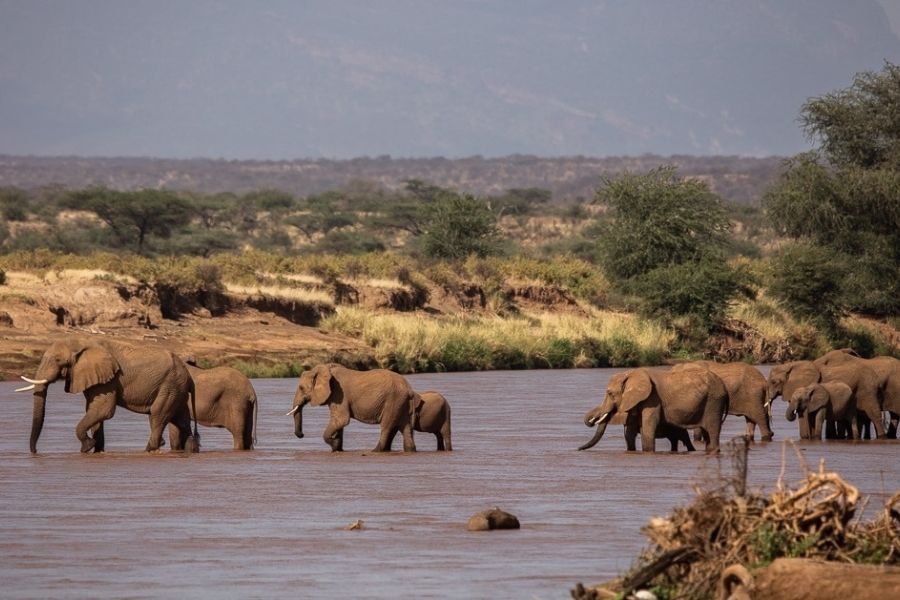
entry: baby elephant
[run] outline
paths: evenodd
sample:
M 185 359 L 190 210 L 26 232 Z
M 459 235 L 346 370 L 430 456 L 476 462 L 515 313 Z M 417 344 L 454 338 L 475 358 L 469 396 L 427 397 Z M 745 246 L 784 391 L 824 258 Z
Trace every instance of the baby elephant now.
M 857 411 L 853 392 L 849 386 L 841 382 L 828 382 L 811 384 L 796 390 L 792 396 L 786 414 L 787 421 L 793 421 L 797 416 L 807 419 L 812 433 L 812 439 L 821 440 L 822 425 L 825 420 L 849 422 L 854 440 L 859 438 L 859 430 L 857 420 Z
M 437 439 L 437 451 L 452 451 L 451 432 L 451 408 L 445 397 L 437 391 L 427 391 L 417 395 L 413 424 L 414 430 L 434 434 Z
M 238 450 L 251 450 L 256 441 L 256 426 L 258 403 L 255 391 L 247 377 L 235 369 L 225 366 L 206 369 L 199 368 L 189 359 L 188 370 L 195 384 L 196 404 L 196 420 L 203 426 L 226 428 L 233 435 L 233 449 Z

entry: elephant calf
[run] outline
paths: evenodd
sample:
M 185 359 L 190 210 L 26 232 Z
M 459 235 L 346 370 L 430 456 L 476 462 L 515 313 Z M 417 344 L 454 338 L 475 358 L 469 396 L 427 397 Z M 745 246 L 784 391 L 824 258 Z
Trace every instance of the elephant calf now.
M 195 386 L 196 402 L 196 421 L 204 426 L 225 428 L 233 435 L 233 449 L 238 450 L 250 450 L 256 442 L 256 428 L 258 405 L 256 393 L 249 379 L 240 372 L 230 367 L 219 367 L 204 369 L 197 367 L 193 362 L 188 361 L 188 370 Z
M 807 419 L 812 433 L 812 439 L 821 440 L 822 426 L 824 420 L 848 423 L 852 431 L 852 439 L 860 439 L 854 395 L 852 389 L 843 382 L 829 382 L 824 384 L 817 383 L 804 386 L 793 393 L 786 412 L 786 419 L 791 422 L 797 417 Z
M 415 431 L 434 434 L 437 439 L 437 451 L 452 451 L 451 432 L 451 411 L 449 403 L 443 395 L 435 391 L 428 391 L 420 393 L 417 399 L 413 420 L 413 427 Z

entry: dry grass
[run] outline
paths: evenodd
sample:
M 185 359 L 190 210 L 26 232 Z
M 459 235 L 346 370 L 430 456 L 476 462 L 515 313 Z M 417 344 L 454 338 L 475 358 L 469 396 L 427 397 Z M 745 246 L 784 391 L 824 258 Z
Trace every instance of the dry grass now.
M 329 305 L 333 305 L 333 299 L 330 294 L 324 291 L 290 287 L 267 286 L 263 285 L 255 286 L 247 286 L 231 283 L 226 283 L 225 285 L 227 292 L 238 295 L 259 295 L 291 301 L 311 303 L 319 303 Z
M 533 368 L 561 368 L 581 366 L 631 366 L 639 364 L 656 364 L 668 353 L 675 334 L 652 322 L 629 316 L 597 311 L 589 316 L 542 313 L 508 317 L 467 315 L 434 317 L 424 313 L 378 314 L 358 308 L 338 307 L 336 314 L 325 319 L 322 324 L 325 329 L 356 337 L 375 349 L 375 356 L 381 365 L 403 372 Z

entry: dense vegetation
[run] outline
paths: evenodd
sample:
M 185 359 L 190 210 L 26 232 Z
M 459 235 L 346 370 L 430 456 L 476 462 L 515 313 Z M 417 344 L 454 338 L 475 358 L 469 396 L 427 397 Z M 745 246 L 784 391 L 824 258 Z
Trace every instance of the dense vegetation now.
M 708 338 L 726 332 L 754 330 L 762 337 L 784 339 L 797 357 L 816 353 L 828 346 L 853 345 L 866 352 L 898 353 L 895 343 L 845 318 L 852 313 L 896 321 L 900 308 L 900 70 L 889 62 L 881 73 L 861 73 L 850 88 L 808 101 L 801 110 L 807 132 L 821 142 L 820 150 L 790 159 L 762 199 L 762 206 L 729 203 L 711 189 L 708 178 L 689 176 L 670 165 L 600 178 L 591 198 L 561 203 L 550 190 L 521 187 L 482 196 L 411 178 L 399 190 L 360 180 L 331 191 L 299 196 L 277 189 L 211 194 L 163 189 L 122 190 L 108 187 L 0 189 L 0 269 L 42 270 L 94 267 L 156 285 L 165 294 L 223 293 L 229 286 L 310 287 L 336 304 L 344 304 L 348 282 L 380 278 L 411 290 L 413 308 L 423 306 L 433 291 L 452 296 L 473 285 L 484 299 L 474 312 L 458 305 L 457 321 L 416 314 L 389 318 L 343 309 L 325 322 L 327 328 L 370 340 L 383 364 L 405 371 L 418 370 L 653 363 L 672 353 L 694 355 L 709 352 Z M 558 288 L 579 301 L 579 322 L 542 322 L 537 314 L 525 314 L 515 299 L 523 282 Z M 611 314 L 639 312 L 641 321 L 629 331 L 601 334 Z M 756 350 L 748 359 L 772 360 L 773 354 Z

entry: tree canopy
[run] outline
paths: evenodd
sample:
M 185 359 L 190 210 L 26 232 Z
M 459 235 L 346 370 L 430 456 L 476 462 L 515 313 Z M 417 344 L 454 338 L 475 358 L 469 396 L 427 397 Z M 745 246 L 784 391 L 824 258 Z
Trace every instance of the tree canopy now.
M 803 105 L 801 116 L 805 131 L 820 143 L 819 150 L 797 156 L 787 161 L 779 178 L 763 195 L 763 206 L 775 229 L 780 233 L 827 249 L 848 265 L 850 275 L 841 283 L 843 308 L 883 315 L 900 313 L 900 67 L 887 62 L 882 72 L 859 73 L 851 86 L 810 100 Z M 797 312 L 804 312 L 798 304 Z

